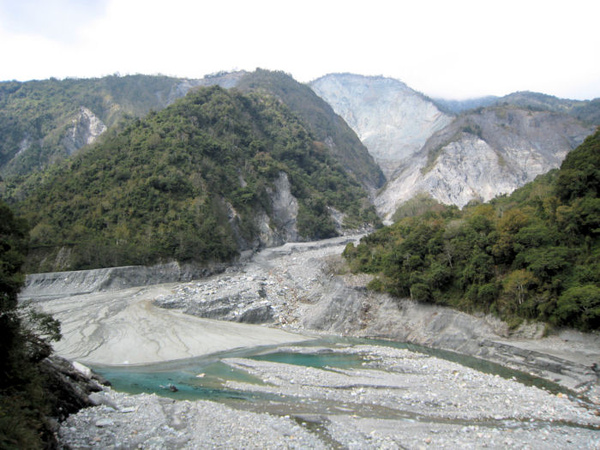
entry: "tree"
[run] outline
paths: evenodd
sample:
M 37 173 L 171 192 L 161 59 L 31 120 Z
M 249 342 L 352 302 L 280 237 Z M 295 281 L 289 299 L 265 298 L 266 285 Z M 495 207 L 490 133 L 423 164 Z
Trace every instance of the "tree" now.
M 44 392 L 43 379 L 38 366 L 39 361 L 50 354 L 51 348 L 48 339 L 60 339 L 60 328 L 58 322 L 46 314 L 19 308 L 17 296 L 23 282 L 23 276 L 20 271 L 25 258 L 28 236 L 26 223 L 15 216 L 5 203 L 0 202 L 0 448 L 43 448 L 45 440 L 53 438 L 45 417 L 49 410 L 48 396 Z
M 559 298 L 557 304 L 557 309 L 555 312 L 555 317 L 560 324 L 573 324 L 577 327 L 585 331 L 600 328 L 600 287 L 593 284 L 573 287 L 565 291 Z
M 20 322 L 16 311 L 17 305 L 17 296 L 24 279 L 20 271 L 21 267 L 24 263 L 27 246 L 27 227 L 25 222 L 16 218 L 7 205 L 0 201 L 0 366 L 7 367 L 12 349 L 17 345 Z M 0 371 L 0 385 L 4 384 L 8 375 L 5 371 Z
M 517 305 L 521 305 L 525 302 L 529 295 L 529 290 L 539 282 L 533 274 L 527 270 L 522 269 L 520 270 L 516 270 L 510 273 L 505 279 L 503 284 L 504 286 L 504 292 L 508 294 L 516 300 Z

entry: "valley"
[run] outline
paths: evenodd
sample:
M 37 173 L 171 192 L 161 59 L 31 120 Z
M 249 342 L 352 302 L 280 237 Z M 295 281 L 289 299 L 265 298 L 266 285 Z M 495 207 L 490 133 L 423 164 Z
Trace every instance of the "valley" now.
M 134 383 L 144 383 L 144 371 L 168 374 L 139 390 L 116 383 L 122 389 L 146 394 L 130 395 L 109 389 L 97 395 L 98 406 L 86 409 L 68 419 L 61 429 L 62 440 L 74 446 L 152 443 L 159 448 L 173 447 L 192 448 L 200 443 L 240 447 L 251 441 L 251 446 L 337 448 L 355 445 L 365 448 L 413 448 L 429 444 L 444 448 L 488 442 L 497 446 L 528 445 L 541 435 L 549 446 L 589 445 L 597 438 L 599 393 L 596 373 L 590 367 L 600 359 L 598 336 L 572 332 L 546 337 L 526 328 L 512 332 L 496 318 L 471 316 L 448 309 L 402 301 L 364 290 L 365 276 L 347 273 L 340 255 L 346 244 L 358 240 L 358 235 L 317 242 L 289 244 L 264 250 L 217 275 L 181 282 L 149 286 L 143 278 L 130 277 L 130 287 L 121 282 L 106 283 L 103 291 L 78 293 L 72 287 L 80 274 L 51 275 L 56 293 L 62 289 L 70 294 L 46 296 L 33 284 L 22 292 L 22 300 L 33 302 L 62 321 L 64 338 L 56 346 L 57 354 L 91 365 L 108 377 L 132 371 Z M 475 368 L 449 360 L 447 355 L 424 352 L 432 347 L 484 358 L 521 371 L 501 376 L 481 366 Z M 322 366 L 307 367 L 276 356 L 281 354 L 319 356 Z M 543 389 L 517 380 L 518 373 L 529 373 L 552 382 Z M 347 340 L 358 337 L 384 339 L 423 345 L 423 349 L 381 341 Z M 224 393 L 207 399 L 189 396 L 208 389 Z M 248 305 L 270 310 L 270 314 L 248 314 Z M 181 390 L 172 394 L 159 387 L 170 382 Z M 185 370 L 188 379 L 177 378 L 176 370 Z M 231 369 L 212 369 L 217 362 Z M 492 412 L 486 407 L 491 402 L 497 406 Z M 576 391 L 588 398 L 582 403 Z
M 71 448 L 196 448 L 201 447 L 268 448 L 415 448 L 600 447 L 600 360 L 599 195 L 597 101 L 571 101 L 529 92 L 464 101 L 432 100 L 395 79 L 334 73 L 303 85 L 285 73 L 259 69 L 254 72 L 217 73 L 200 80 L 138 76 L 0 84 L 0 207 L 7 218 L 0 253 L 9 292 L 0 315 L 16 352 L 2 357 L 16 367 L 28 357 L 36 364 L 51 352 L 52 317 L 18 312 L 26 305 L 50 315 L 61 323 L 62 338 L 53 345 L 58 356 L 90 366 L 114 384 L 83 396 L 82 409 L 61 424 L 42 415 L 43 428 Z M 42 379 L 17 370 L 16 381 L 34 379 L 39 393 Z M 36 404 L 38 397 L 25 395 L 18 405 Z M 90 378 L 86 368 L 79 365 L 77 378 Z M 22 271 L 29 274 L 17 301 Z M 51 417 L 67 417 L 63 407 Z

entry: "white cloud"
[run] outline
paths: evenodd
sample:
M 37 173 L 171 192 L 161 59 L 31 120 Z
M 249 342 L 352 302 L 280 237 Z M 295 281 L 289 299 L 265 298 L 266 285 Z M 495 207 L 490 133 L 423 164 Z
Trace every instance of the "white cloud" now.
M 379 74 L 400 79 L 412 87 L 432 96 L 465 97 L 491 94 L 501 95 L 518 90 L 535 90 L 563 97 L 582 98 L 600 97 L 600 36 L 594 23 L 600 9 L 595 0 L 576 0 L 561 2 L 531 0 L 492 2 L 468 0 L 369 1 L 307 0 L 302 2 L 223 0 L 219 2 L 176 0 L 167 2 L 132 0 L 108 0 L 96 3 L 92 14 L 66 15 L 52 9 L 46 14 L 62 26 L 73 28 L 77 39 L 62 38 L 48 32 L 42 36 L 24 27 L 7 27 L 6 0 L 0 0 L 0 44 L 4 50 L 0 79 L 21 79 L 74 76 L 85 77 L 115 73 L 158 73 L 186 77 L 196 77 L 222 70 L 265 68 L 284 70 L 300 81 L 308 81 L 330 72 L 351 72 L 369 75 Z M 75 0 L 51 0 L 56 4 L 68 4 Z

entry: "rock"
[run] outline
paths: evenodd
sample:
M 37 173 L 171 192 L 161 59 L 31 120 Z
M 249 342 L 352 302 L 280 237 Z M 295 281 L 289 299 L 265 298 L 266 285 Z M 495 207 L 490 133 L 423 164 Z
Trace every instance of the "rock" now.
M 218 264 L 209 267 L 190 264 L 188 265 L 174 262 L 152 266 L 130 266 L 67 272 L 53 272 L 37 274 L 31 274 L 27 276 L 25 285 L 19 296 L 21 300 L 41 300 L 102 291 L 111 291 L 140 286 L 179 281 L 183 282 L 221 272 L 225 269 L 226 265 Z
M 85 378 L 90 379 L 92 379 L 92 373 L 91 369 L 80 363 L 76 361 L 75 360 L 72 364 L 75 369 L 82 374 Z
M 349 74 L 329 74 L 314 81 L 310 84 L 314 91 L 332 105 L 333 109 L 341 116 L 356 133 L 380 166 L 385 175 L 389 178 L 402 162 L 420 150 L 430 136 L 450 123 L 454 118 L 441 112 L 433 102 L 410 88 L 400 81 L 382 77 L 371 77 Z
M 40 363 L 41 369 L 46 378 L 45 387 L 47 394 L 51 399 L 52 407 L 51 416 L 64 420 L 68 415 L 76 412 L 83 408 L 88 407 L 93 405 L 89 398 L 90 393 L 99 391 L 102 389 L 96 381 L 85 377 L 69 363 L 66 359 L 56 356 L 51 356 Z
M 262 305 L 255 308 L 252 308 L 245 311 L 240 315 L 237 321 L 239 322 L 251 324 L 257 324 L 270 323 L 274 321 L 273 313 L 273 309 L 271 305 Z
M 112 420 L 105 418 L 101 418 L 103 419 L 100 419 L 95 422 L 95 426 L 100 428 L 109 427 L 114 425 L 114 423 Z
M 119 407 L 117 405 L 109 396 L 102 392 L 96 392 L 89 395 L 89 399 L 94 406 L 104 405 L 109 407 L 115 410 L 119 410 Z
M 92 111 L 87 108 L 82 106 L 77 117 L 72 120 L 72 126 L 66 130 L 63 140 L 63 145 L 69 155 L 71 155 L 84 146 L 91 144 L 102 134 L 107 130 L 106 126 Z
M 578 146 L 595 128 L 566 114 L 514 104 L 508 106 L 500 104 L 465 112 L 455 117 L 441 112 L 433 102 L 412 90 L 400 81 L 382 77 L 367 77 L 349 74 L 333 74 L 317 79 L 310 86 L 340 114 L 357 134 L 388 177 L 388 182 L 375 199 L 377 211 L 388 220 L 401 204 L 421 193 L 426 193 L 439 202 L 463 207 L 472 200 L 486 201 L 498 195 L 510 193 L 541 174 L 558 167 L 568 152 Z

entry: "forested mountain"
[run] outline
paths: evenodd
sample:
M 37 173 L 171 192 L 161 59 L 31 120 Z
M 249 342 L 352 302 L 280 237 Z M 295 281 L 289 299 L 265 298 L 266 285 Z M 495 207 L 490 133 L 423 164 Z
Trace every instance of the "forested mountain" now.
M 161 76 L 145 76 L 141 75 L 121 77 L 114 75 L 96 79 L 74 79 L 0 83 L 0 175 L 4 177 L 11 175 L 25 175 L 44 168 L 52 163 L 63 159 L 85 145 L 91 143 L 108 128 L 116 124 L 125 117 L 142 117 L 150 111 L 161 109 L 186 93 L 189 88 L 199 83 L 193 81 Z
M 327 144 L 332 154 L 348 173 L 352 173 L 369 190 L 379 189 L 384 183 L 385 179 L 381 169 L 377 164 L 368 150 L 358 138 L 351 127 L 320 97 L 307 85 L 298 83 L 289 76 L 281 72 L 275 72 L 258 69 L 254 72 L 247 74 L 240 79 L 236 87 L 244 91 L 257 90 L 268 92 L 278 97 L 305 122 L 317 139 Z
M 587 330 L 600 329 L 600 131 L 597 131 L 575 150 L 568 154 L 560 168 L 540 177 L 507 197 L 500 197 L 486 204 L 471 205 L 460 211 L 454 206 L 431 204 L 425 214 L 405 218 L 364 238 L 358 246 L 349 245 L 344 253 L 353 269 L 377 275 L 370 285 L 374 289 L 388 292 L 399 297 L 410 297 L 419 301 L 450 305 L 468 311 L 480 311 L 496 313 L 514 323 L 520 319 L 536 319 Z
M 259 69 L 254 73 L 240 72 L 211 74 L 201 79 L 183 79 L 170 77 L 137 75 L 120 77 L 116 75 L 95 79 L 74 79 L 0 83 L 0 195 L 7 200 L 22 199 L 30 188 L 41 180 L 45 168 L 74 154 L 82 148 L 97 141 L 109 128 L 117 126 L 135 118 L 143 117 L 151 111 L 159 111 L 196 87 L 216 85 L 226 88 L 238 86 L 245 91 L 260 89 L 275 95 L 302 118 L 316 138 L 327 144 L 335 158 L 366 187 L 372 191 L 380 187 L 385 180 L 379 168 L 353 131 L 333 111 L 331 107 L 309 89 L 282 72 L 272 72 Z
M 134 121 L 121 130 L 108 131 L 102 141 L 45 172 L 43 181 L 27 199 L 17 205 L 19 211 L 31 224 L 32 257 L 29 271 L 88 268 L 132 264 L 145 264 L 174 259 L 181 261 L 230 261 L 240 250 L 292 240 L 325 238 L 335 235 L 340 227 L 359 227 L 378 220 L 360 183 L 345 172 L 332 156 L 328 145 L 318 140 L 306 125 L 279 99 L 266 93 L 226 90 L 216 86 L 195 90 L 165 109 Z
M 365 221 L 375 223 L 366 206 L 368 201 L 362 189 L 367 189 L 381 217 L 390 220 L 434 201 L 463 206 L 474 200 L 484 201 L 513 190 L 554 167 L 592 131 L 597 119 L 597 101 L 579 102 L 526 92 L 495 99 L 485 98 L 478 108 L 455 115 L 442 112 L 432 100 L 396 80 L 347 74 L 324 76 L 307 87 L 283 73 L 258 69 L 254 72 L 217 73 L 197 81 L 157 76 L 113 76 L 90 80 L 56 80 L 0 83 L 0 195 L 33 220 L 32 240 L 38 260 L 29 270 L 84 267 L 130 263 L 144 263 L 167 259 L 229 259 L 242 249 L 294 240 L 330 236 L 345 219 L 347 226 L 356 227 Z M 203 123 L 185 114 L 186 103 L 179 106 L 180 118 L 161 111 L 191 91 L 216 85 L 236 92 L 218 91 L 224 106 L 210 100 L 215 117 Z M 188 146 L 186 138 L 174 139 L 175 121 L 189 127 L 210 127 L 202 133 L 236 156 L 220 161 L 221 152 L 196 157 L 164 157 Z M 280 132 L 265 124 L 266 116 L 241 98 L 270 98 L 259 103 L 282 122 Z M 248 171 L 248 162 L 258 155 L 268 155 L 278 169 L 257 174 Z M 183 240 L 201 221 L 214 236 L 195 243 Z M 280 150 L 288 144 L 308 152 L 291 166 L 290 153 Z M 122 148 L 135 148 L 138 162 L 123 158 Z M 188 195 L 203 206 L 192 215 Z M 148 215 L 163 213 L 162 227 Z M 292 130 L 290 119 L 304 131 L 299 134 Z M 232 160 L 237 164 L 238 178 L 233 176 Z M 390 175 L 386 185 L 375 194 L 385 181 L 384 172 Z M 170 217 L 184 207 L 186 214 Z M 209 223 L 229 224 L 223 228 Z

